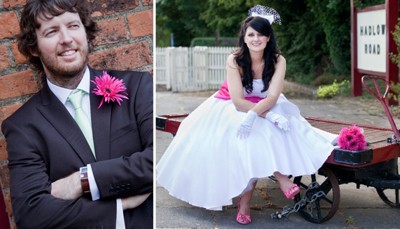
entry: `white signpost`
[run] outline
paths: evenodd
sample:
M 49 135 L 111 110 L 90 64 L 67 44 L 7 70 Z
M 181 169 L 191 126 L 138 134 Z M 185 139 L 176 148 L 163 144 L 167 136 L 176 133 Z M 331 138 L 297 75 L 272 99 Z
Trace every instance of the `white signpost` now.
M 357 53 L 358 59 L 357 68 L 368 71 L 375 71 L 385 73 L 386 71 L 386 55 L 387 57 L 386 48 L 386 24 L 385 9 L 381 10 L 371 11 L 365 12 L 361 12 L 357 14 L 357 39 L 358 43 L 357 48 Z
M 362 95 L 362 86 L 361 79 L 363 75 L 367 75 L 384 76 L 388 82 L 396 84 L 398 81 L 398 68 L 396 64 L 391 62 L 389 55 L 390 53 L 397 54 L 397 47 L 392 35 L 397 23 L 398 13 L 398 0 L 386 0 L 385 4 L 367 7 L 360 9 L 354 7 L 354 0 L 350 0 L 351 4 L 351 60 L 352 92 L 354 96 L 358 96 Z M 389 101 L 390 104 L 395 104 L 395 101 Z

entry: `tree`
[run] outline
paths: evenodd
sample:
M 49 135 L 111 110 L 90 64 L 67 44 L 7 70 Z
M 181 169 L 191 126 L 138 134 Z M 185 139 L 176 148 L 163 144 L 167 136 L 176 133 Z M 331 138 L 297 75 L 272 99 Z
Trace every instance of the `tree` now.
M 269 5 L 278 11 L 281 17 L 282 25 L 273 25 L 278 44 L 281 51 L 287 61 L 287 72 L 286 77 L 302 83 L 311 83 L 321 71 L 321 67 L 324 63 L 325 57 L 327 54 L 324 34 L 321 25 L 316 19 L 314 14 L 309 9 L 305 1 L 291 0 L 275 0 L 269 2 Z
M 330 70 L 335 73 L 344 74 L 350 74 L 350 3 L 346 1 L 334 0 L 308 0 L 307 4 L 311 11 L 315 16 L 322 27 L 326 38 L 325 38 L 328 53 L 332 64 Z
M 312 83 L 321 75 L 327 74 L 339 78 L 349 77 L 350 67 L 350 2 L 339 0 L 247 0 L 203 0 L 193 0 L 189 2 L 185 0 L 161 0 L 157 5 L 157 46 L 168 44 L 169 34 L 174 33 L 176 46 L 188 46 L 193 38 L 201 36 L 211 37 L 215 36 L 237 37 L 241 22 L 246 18 L 248 9 L 257 4 L 270 6 L 278 11 L 281 17 L 282 25 L 273 24 L 278 46 L 287 60 L 287 77 L 299 82 Z M 365 6 L 365 2 L 376 4 L 385 0 L 366 0 L 361 4 Z M 321 83 L 331 83 L 326 80 Z M 327 79 L 332 81 L 335 79 Z
M 219 0 L 208 0 L 206 10 L 201 13 L 200 18 L 206 22 L 207 26 L 218 34 L 222 36 L 229 37 L 236 37 L 239 31 L 240 27 L 240 23 L 246 15 L 245 9 L 247 8 L 244 0 L 233 0 L 229 1 Z
M 189 1 L 183 0 L 159 0 L 156 5 L 156 39 L 158 47 L 163 47 L 170 46 L 170 36 L 173 32 L 175 46 L 189 46 L 191 39 L 197 36 L 203 36 L 208 33 L 209 30 L 204 21 L 200 19 L 199 14 L 203 12 L 206 5 L 203 0 L 193 0 Z

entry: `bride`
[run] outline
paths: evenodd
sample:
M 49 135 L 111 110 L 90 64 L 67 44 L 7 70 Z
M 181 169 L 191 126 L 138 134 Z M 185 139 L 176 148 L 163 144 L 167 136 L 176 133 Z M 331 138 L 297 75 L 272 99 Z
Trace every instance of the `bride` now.
M 247 224 L 251 222 L 249 203 L 258 178 L 274 175 L 278 180 L 280 189 L 287 198 L 292 199 L 301 189 L 289 179 L 288 175 L 297 176 L 313 174 L 321 167 L 333 149 L 330 139 L 314 129 L 301 115 L 297 106 L 287 100 L 282 93 L 286 68 L 286 60 L 278 50 L 271 23 L 280 23 L 280 16 L 274 9 L 258 5 L 249 10 L 249 16 L 244 20 L 239 35 L 238 48 L 227 57 L 226 65 L 227 79 L 216 93 L 205 101 L 188 116 L 181 124 L 179 130 L 157 165 L 157 181 L 173 196 L 196 206 L 212 210 L 221 210 L 223 206 L 232 205 L 232 198 L 238 197 L 238 211 L 235 220 L 241 224 Z

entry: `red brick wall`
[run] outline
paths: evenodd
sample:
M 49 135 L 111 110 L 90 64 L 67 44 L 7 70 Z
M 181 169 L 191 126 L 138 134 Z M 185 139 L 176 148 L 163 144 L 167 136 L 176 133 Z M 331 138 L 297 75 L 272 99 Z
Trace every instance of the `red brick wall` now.
M 132 69 L 152 72 L 153 66 L 153 0 L 87 0 L 92 8 L 92 15 L 98 23 L 100 30 L 94 43 L 95 45 L 93 51 L 89 56 L 90 65 L 95 68 L 109 68 L 123 70 Z M 16 35 L 20 32 L 18 23 L 23 5 L 26 4 L 26 0 L 0 0 L 0 119 L 0 123 L 22 105 L 33 94 L 39 90 L 40 86 L 39 76 L 33 71 L 23 55 L 19 53 L 16 43 Z M 4 136 L 0 131 L 0 183 L 3 188 L 3 194 L 5 199 L 6 211 L 12 222 L 12 211 L 9 196 L 9 192 L 6 144 Z M 1 220 L 1 214 L 3 210 L 0 203 L 0 229 L 4 224 Z

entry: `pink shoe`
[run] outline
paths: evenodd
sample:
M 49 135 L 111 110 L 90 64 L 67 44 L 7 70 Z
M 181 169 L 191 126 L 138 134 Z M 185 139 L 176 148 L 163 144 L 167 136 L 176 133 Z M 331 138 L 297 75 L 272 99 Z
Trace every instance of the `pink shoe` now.
M 240 213 L 240 203 L 241 197 L 240 199 L 239 197 L 237 206 L 238 210 L 236 218 L 236 220 L 239 224 L 246 225 L 250 223 L 251 223 L 251 219 L 250 215 L 247 215 Z
M 245 225 L 251 223 L 251 219 L 250 215 L 246 215 L 241 213 L 238 211 L 237 215 L 236 220 L 239 224 L 241 224 Z
M 299 193 L 300 193 L 300 189 L 296 184 L 292 184 L 291 188 L 290 186 L 285 192 L 281 187 L 279 183 L 279 186 L 281 190 L 288 199 L 294 199 L 295 196 Z

